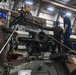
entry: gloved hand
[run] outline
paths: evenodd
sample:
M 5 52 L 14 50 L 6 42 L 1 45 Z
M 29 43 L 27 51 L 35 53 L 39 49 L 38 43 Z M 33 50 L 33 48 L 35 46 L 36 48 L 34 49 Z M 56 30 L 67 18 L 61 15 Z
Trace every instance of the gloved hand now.
M 17 35 L 18 35 L 18 32 L 15 30 L 14 34 Z

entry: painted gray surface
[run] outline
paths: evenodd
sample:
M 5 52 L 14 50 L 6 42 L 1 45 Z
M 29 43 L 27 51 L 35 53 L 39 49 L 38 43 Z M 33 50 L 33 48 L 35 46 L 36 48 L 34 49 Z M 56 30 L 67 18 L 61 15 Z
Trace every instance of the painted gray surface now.
M 30 75 L 68 75 L 66 69 L 65 69 L 63 64 L 59 62 L 57 63 L 58 62 L 54 63 L 56 62 L 46 61 L 48 62 L 44 61 L 45 62 L 41 61 L 33 61 L 29 63 L 22 67 L 21 70 L 32 70 L 32 74 Z M 18 71 L 16 72 L 15 72 L 9 75 L 18 75 Z M 20 64 L 20 66 L 21 66 L 21 65 Z M 39 69 L 40 68 L 42 69 Z

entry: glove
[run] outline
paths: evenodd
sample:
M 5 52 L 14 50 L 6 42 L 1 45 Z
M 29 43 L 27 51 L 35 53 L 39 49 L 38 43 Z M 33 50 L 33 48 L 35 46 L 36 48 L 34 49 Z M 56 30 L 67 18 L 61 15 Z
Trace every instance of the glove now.
M 17 35 L 18 35 L 18 33 L 15 29 L 14 34 Z

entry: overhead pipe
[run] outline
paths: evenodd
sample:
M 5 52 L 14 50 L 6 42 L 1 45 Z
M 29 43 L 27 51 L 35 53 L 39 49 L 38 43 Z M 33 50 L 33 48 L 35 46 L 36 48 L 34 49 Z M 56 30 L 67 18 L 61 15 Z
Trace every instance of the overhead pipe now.
M 76 12 L 76 8 L 73 6 L 66 4 L 60 2 L 47 0 L 41 0 L 48 3 L 50 3 L 59 7 L 71 10 L 75 12 Z

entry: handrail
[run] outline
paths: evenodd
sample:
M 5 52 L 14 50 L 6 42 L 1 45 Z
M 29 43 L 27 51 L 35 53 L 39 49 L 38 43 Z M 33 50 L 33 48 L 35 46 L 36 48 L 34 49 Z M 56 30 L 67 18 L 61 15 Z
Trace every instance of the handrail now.
M 76 55 L 76 51 L 74 50 L 73 50 L 64 44 L 60 42 L 53 37 L 49 35 L 46 34 L 47 36 L 55 41 L 61 45 L 66 48 L 71 52 L 75 53 Z
M 2 53 L 6 46 L 7 45 L 14 34 L 16 29 L 17 29 L 18 26 L 18 24 L 12 33 L 9 37 L 8 39 L 0 51 L 0 55 Z

